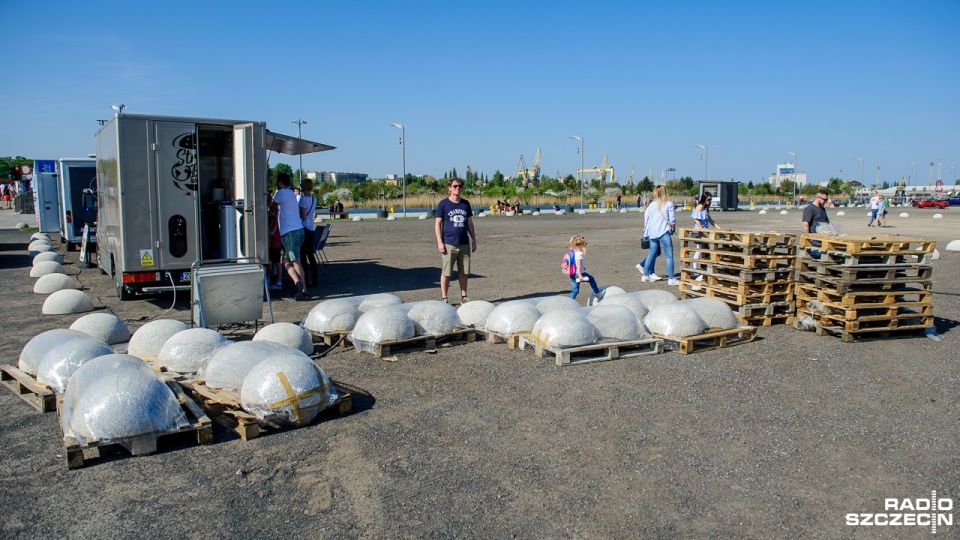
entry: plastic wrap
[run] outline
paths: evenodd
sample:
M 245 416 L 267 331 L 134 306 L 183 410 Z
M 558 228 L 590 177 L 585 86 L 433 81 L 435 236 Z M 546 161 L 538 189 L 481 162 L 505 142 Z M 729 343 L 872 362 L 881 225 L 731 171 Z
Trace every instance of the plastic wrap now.
M 190 328 L 187 324 L 180 321 L 168 319 L 159 319 L 146 324 L 134 332 L 128 346 L 128 353 L 144 360 L 152 360 L 156 358 L 162 345 L 171 337 L 177 333 Z
M 691 306 L 682 304 L 678 302 L 660 304 L 649 311 L 643 322 L 647 329 L 654 334 L 672 337 L 685 337 L 704 333 L 707 329 L 706 324 L 703 320 Z
M 70 327 L 70 329 L 82 332 L 111 345 L 127 342 L 130 338 L 130 333 L 125 323 L 113 313 L 94 313 L 78 318 Z
M 840 233 L 838 229 L 835 225 L 831 223 L 827 223 L 823 222 L 818 224 L 815 232 L 816 234 L 834 236 L 840 236 Z
M 364 351 L 366 345 L 391 341 L 398 341 L 415 337 L 415 325 L 407 315 L 407 309 L 399 305 L 376 308 L 362 314 L 354 328 L 347 337 L 358 351 Z
M 115 353 L 112 349 L 103 341 L 84 335 L 84 337 L 78 337 L 64 341 L 48 350 L 37 367 L 37 381 L 47 385 L 57 393 L 63 393 L 73 373 L 83 364 L 97 357 Z
M 297 350 L 264 341 L 255 342 L 251 341 L 232 343 L 218 349 L 197 372 L 196 378 L 212 388 L 231 390 L 240 390 L 244 380 L 249 371 L 257 364 L 266 359 L 300 352 Z
M 539 299 L 536 303 L 536 307 L 542 315 L 555 310 L 576 310 L 581 307 L 577 301 L 567 296 L 549 296 Z
M 109 354 L 93 359 L 77 369 L 67 386 L 60 412 L 63 435 L 75 437 L 81 444 L 130 437 L 171 432 L 190 425 L 175 395 L 150 366 L 137 357 L 123 354 Z
M 678 303 L 691 306 L 697 314 L 701 317 L 708 328 L 713 328 L 728 329 L 740 327 L 740 322 L 737 317 L 728 304 L 716 298 L 702 297 L 682 300 Z
M 532 338 L 543 347 L 568 347 L 594 344 L 600 339 L 600 333 L 588 319 L 583 309 L 578 306 L 576 309 L 566 310 L 556 310 L 543 314 L 535 323 L 532 332 Z
M 645 330 L 642 324 L 633 311 L 624 305 L 608 304 L 610 305 L 598 305 L 585 309 L 587 318 L 594 326 L 602 338 L 626 341 L 643 339 L 651 337 Z
M 303 321 L 303 327 L 308 331 L 320 334 L 340 332 L 348 332 L 353 329 L 361 314 L 357 304 L 347 299 L 334 299 L 321 302 L 312 308 Z
M 522 300 L 515 300 L 502 303 L 490 312 L 486 320 L 486 330 L 502 335 L 507 335 L 530 332 L 541 315 L 533 302 Z
M 648 290 L 637 291 L 629 293 L 639 298 L 647 309 L 649 311 L 662 304 L 680 301 L 679 298 L 669 291 L 658 289 L 646 289 Z
M 456 307 L 434 299 L 427 301 L 415 302 L 408 304 L 409 308 L 407 314 L 410 319 L 414 323 L 416 335 L 441 335 L 467 327 L 459 318 Z
M 314 352 L 314 345 L 311 337 L 301 326 L 291 323 L 283 322 L 279 322 L 265 326 L 254 335 L 253 341 L 265 341 L 300 350 L 304 354 L 309 355 Z
M 322 369 L 307 356 L 291 348 L 291 354 L 271 357 L 260 362 L 249 371 L 242 385 L 240 395 L 242 405 L 245 410 L 261 419 L 268 418 L 298 426 L 308 424 L 320 411 L 339 401 L 339 395 Z
M 356 305 L 361 313 L 365 313 L 373 309 L 380 307 L 385 307 L 403 304 L 402 299 L 390 293 L 375 293 L 375 294 L 355 296 L 344 299 Z
M 40 363 L 43 358 L 49 350 L 61 344 L 68 339 L 90 337 L 82 332 L 60 328 L 40 333 L 27 342 L 20 354 L 18 364 L 18 368 L 23 371 L 35 375 Z
M 649 311 L 640 298 L 632 293 L 610 296 L 606 296 L 593 307 L 605 306 L 609 306 L 613 305 L 626 307 L 633 312 L 638 321 L 642 321 Z
M 489 302 L 481 300 L 474 300 L 465 304 L 461 304 L 457 310 L 458 316 L 465 325 L 481 329 L 485 329 L 485 322 L 489 314 L 496 306 Z
M 173 371 L 181 373 L 195 373 L 209 358 L 218 349 L 230 343 L 228 339 L 215 330 L 204 328 L 193 328 L 179 332 L 168 339 L 159 350 L 155 363 Z

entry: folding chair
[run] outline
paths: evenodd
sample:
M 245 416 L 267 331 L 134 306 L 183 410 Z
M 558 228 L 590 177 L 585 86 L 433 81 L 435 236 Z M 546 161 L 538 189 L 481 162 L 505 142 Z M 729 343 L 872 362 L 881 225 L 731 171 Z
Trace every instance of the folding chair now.
M 329 262 L 325 254 L 324 249 L 332 227 L 332 224 L 325 224 L 315 230 L 314 239 L 314 250 L 317 256 L 317 260 L 325 270 L 325 264 Z

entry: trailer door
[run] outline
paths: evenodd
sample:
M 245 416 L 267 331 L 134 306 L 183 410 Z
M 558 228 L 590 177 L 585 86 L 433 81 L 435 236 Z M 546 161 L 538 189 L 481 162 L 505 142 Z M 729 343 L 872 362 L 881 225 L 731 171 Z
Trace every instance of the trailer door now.
M 191 123 L 155 122 L 155 139 L 151 145 L 155 155 L 157 186 L 157 226 L 159 240 L 154 256 L 156 269 L 177 268 L 189 268 L 198 257 L 198 209 L 197 198 L 198 170 L 196 125 Z
M 256 257 L 257 232 L 258 228 L 255 216 L 255 199 L 256 193 L 255 176 L 258 172 L 255 166 L 255 157 L 254 124 L 234 125 L 234 135 L 233 139 L 234 149 L 234 197 L 237 210 L 237 221 L 238 239 L 237 253 L 239 257 Z

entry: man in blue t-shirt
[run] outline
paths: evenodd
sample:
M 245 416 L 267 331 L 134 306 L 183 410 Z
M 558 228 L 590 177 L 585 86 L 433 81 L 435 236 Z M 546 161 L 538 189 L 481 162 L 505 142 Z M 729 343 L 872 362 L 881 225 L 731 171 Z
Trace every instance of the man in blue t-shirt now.
M 447 302 L 447 293 L 453 269 L 453 263 L 456 262 L 459 283 L 461 291 L 461 304 L 469 301 L 467 292 L 468 278 L 470 271 L 470 254 L 478 248 L 472 218 L 473 214 L 469 201 L 461 198 L 464 181 L 459 178 L 451 178 L 448 187 L 449 196 L 439 202 L 436 210 L 435 231 L 438 249 L 442 256 L 442 270 L 440 280 L 442 301 Z

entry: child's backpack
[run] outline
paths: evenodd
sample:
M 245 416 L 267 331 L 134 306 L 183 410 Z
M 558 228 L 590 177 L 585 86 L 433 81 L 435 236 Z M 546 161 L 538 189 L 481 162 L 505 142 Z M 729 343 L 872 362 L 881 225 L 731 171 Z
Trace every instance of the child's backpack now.
M 566 253 L 563 257 L 561 263 L 561 273 L 569 277 L 576 275 L 576 267 L 574 251 L 572 250 Z

